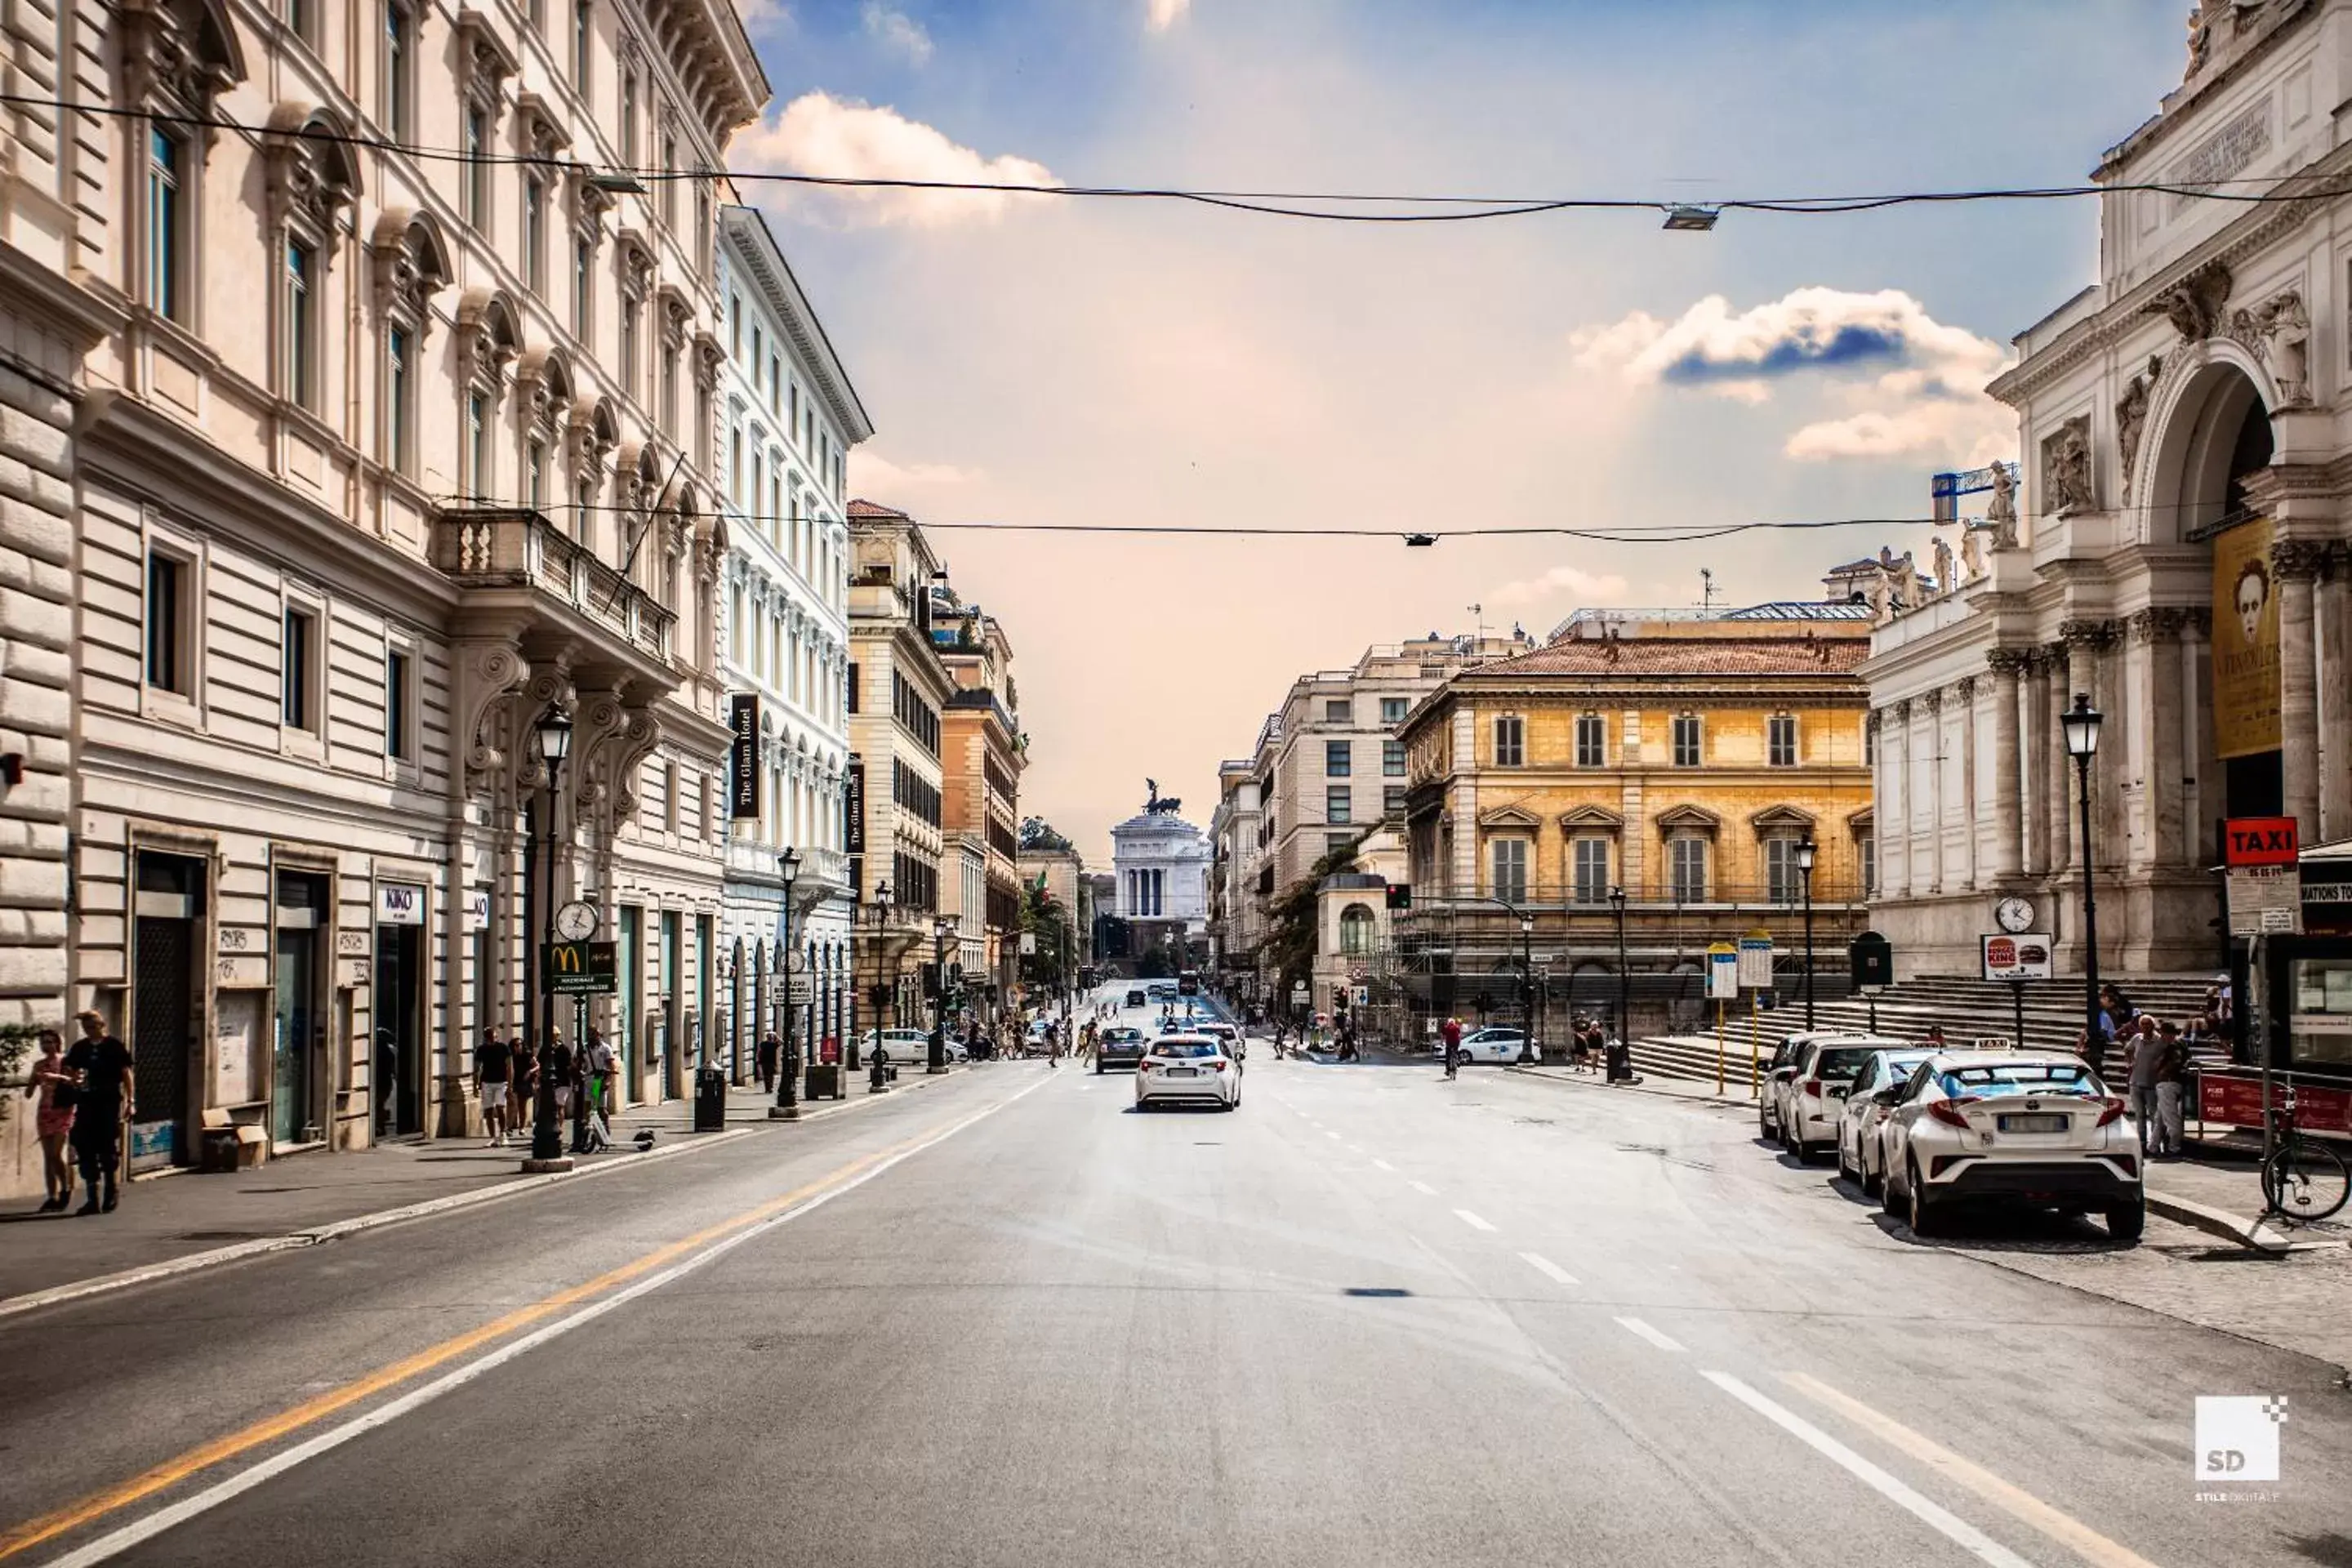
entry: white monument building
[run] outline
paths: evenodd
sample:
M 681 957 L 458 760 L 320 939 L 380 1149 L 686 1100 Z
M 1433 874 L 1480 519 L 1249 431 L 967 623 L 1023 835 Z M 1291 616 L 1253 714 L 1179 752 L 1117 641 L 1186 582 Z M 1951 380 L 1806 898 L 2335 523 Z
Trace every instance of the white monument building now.
M 1115 913 L 1136 926 L 1150 927 L 1161 923 L 1179 928 L 1186 939 L 1204 932 L 1208 912 L 1208 879 L 1213 850 L 1205 833 L 1176 815 L 1181 802 L 1160 797 L 1155 783 L 1144 812 L 1111 828 L 1117 897 Z M 1148 940 L 1139 932 L 1138 945 L 1148 945 Z
M 2330 110 L 2352 95 L 2352 0 L 2205 0 L 2192 17 L 2185 81 L 2099 162 L 2099 278 L 2016 340 L 2021 361 L 1990 389 L 2019 411 L 2022 479 L 1991 492 L 1950 584 L 1892 610 L 1865 666 L 1875 721 L 1878 879 L 1873 922 L 1894 942 L 1899 973 L 1971 972 L 2002 897 L 2026 899 L 2036 929 L 2054 931 L 2062 965 L 2082 965 L 2082 816 L 2060 715 L 2082 694 L 2105 718 L 2088 777 L 2102 968 L 2145 973 L 2210 967 L 2216 949 L 2215 819 L 2227 816 L 2292 815 L 2307 843 L 2352 836 L 2352 417 L 2341 177 L 2352 162 Z

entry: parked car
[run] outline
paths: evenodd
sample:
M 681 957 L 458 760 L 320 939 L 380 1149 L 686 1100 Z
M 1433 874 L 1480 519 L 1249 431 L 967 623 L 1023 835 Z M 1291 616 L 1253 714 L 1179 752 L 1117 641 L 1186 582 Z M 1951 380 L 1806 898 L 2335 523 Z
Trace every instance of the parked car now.
M 1139 1067 L 1146 1055 L 1149 1043 L 1142 1030 L 1132 1026 L 1118 1026 L 1103 1029 L 1097 1037 L 1095 1057 L 1095 1070 L 1098 1075 L 1111 1066 Z
M 1510 1027 L 1488 1026 L 1465 1033 L 1461 1040 L 1458 1053 L 1460 1060 L 1469 1063 L 1512 1064 L 1519 1060 L 1528 1037 L 1523 1030 Z
M 2142 1236 L 2146 1213 L 2141 1141 L 2125 1100 L 2112 1093 L 2082 1058 L 2060 1051 L 1939 1052 L 1917 1066 L 1903 1090 L 1885 1090 L 1890 1113 L 1882 1130 L 1885 1206 L 1923 1237 L 1937 1233 L 1948 1210 L 1973 1200 L 2020 1203 L 2074 1215 L 2100 1212 L 2114 1240 L 2131 1241 Z
M 1801 1163 L 1810 1159 L 1820 1144 L 1832 1140 L 1842 1102 L 1854 1077 L 1874 1051 L 1904 1048 L 1910 1041 L 1863 1034 L 1817 1032 L 1800 1037 L 1789 1059 L 1774 1066 L 1766 1091 L 1772 1102 L 1772 1121 L 1783 1146 Z
M 1140 1062 L 1136 1081 L 1136 1105 L 1139 1110 L 1168 1103 L 1199 1103 L 1229 1111 L 1238 1108 L 1241 1088 L 1239 1065 L 1226 1055 L 1220 1041 L 1201 1034 L 1180 1034 L 1160 1038 Z
M 1891 1050 L 1877 1050 L 1850 1085 L 1837 1125 L 1837 1161 L 1839 1175 L 1853 1177 L 1865 1194 L 1877 1194 L 1885 1168 L 1878 1144 L 1881 1128 L 1891 1109 L 1890 1101 L 1879 1100 L 1880 1091 L 1901 1089 L 1915 1068 L 1934 1054 L 1930 1049 Z

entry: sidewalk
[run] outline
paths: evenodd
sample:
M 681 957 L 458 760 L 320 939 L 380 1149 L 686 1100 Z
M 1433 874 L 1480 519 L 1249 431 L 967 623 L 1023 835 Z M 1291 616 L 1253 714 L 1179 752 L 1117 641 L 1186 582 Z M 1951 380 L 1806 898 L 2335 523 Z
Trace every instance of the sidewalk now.
M 111 1215 L 37 1215 L 34 1197 L 0 1213 L 0 1316 L 66 1296 L 88 1294 L 258 1253 L 310 1245 L 373 1225 L 418 1216 L 418 1208 L 460 1207 L 635 1162 L 664 1159 L 786 1124 L 768 1118 L 772 1097 L 754 1085 L 730 1089 L 725 1132 L 693 1134 L 690 1100 L 627 1108 L 614 1119 L 611 1150 L 577 1158 L 571 1173 L 526 1176 L 520 1170 L 529 1140 L 491 1150 L 484 1139 L 397 1142 L 350 1153 L 305 1153 L 232 1173 L 176 1173 L 131 1182 Z M 836 1114 L 867 1100 L 862 1076 L 843 1101 L 803 1101 L 804 1121 Z M 898 1090 L 937 1080 L 919 1072 L 900 1077 Z M 651 1152 L 638 1153 L 634 1140 L 646 1128 L 656 1135 Z

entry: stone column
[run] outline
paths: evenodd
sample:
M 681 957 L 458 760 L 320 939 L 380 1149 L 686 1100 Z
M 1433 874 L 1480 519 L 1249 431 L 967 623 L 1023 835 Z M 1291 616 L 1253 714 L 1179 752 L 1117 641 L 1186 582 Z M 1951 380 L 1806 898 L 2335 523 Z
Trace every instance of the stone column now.
M 2043 784 L 2046 827 L 2044 871 L 2054 877 L 2066 872 L 2073 863 L 2073 806 L 2075 781 L 2059 716 L 2070 708 L 2077 682 L 2068 644 L 2062 640 L 2047 646 L 2046 700 L 2042 716 L 2044 770 Z
M 1952 688 L 1952 705 L 1958 715 L 1959 816 L 1962 828 L 1962 886 L 1970 891 L 1979 889 L 1981 860 L 1979 823 L 1980 812 L 1977 784 L 1977 741 L 1976 678 L 1963 676 Z
M 1911 704 L 1907 700 L 1893 703 L 1884 710 L 1889 721 L 1881 726 L 1881 756 L 1886 782 L 1882 830 L 1882 878 L 1889 897 L 1903 898 L 1910 892 L 1911 839 L 1909 774 L 1909 729 Z
M 2021 812 L 2022 783 L 2020 773 L 2020 675 L 2027 664 L 2023 650 L 1996 647 L 1987 655 L 1993 677 L 1993 850 L 1990 871 L 1996 879 L 2012 879 L 2025 869 Z
M 2179 641 L 2188 616 L 2179 608 L 2150 608 L 2136 613 L 2128 625 L 2131 646 L 2128 661 L 2131 704 L 2146 737 L 2141 763 L 2143 837 L 2126 860 L 2136 870 L 2172 865 L 2183 859 L 2186 845 L 2182 795 L 2186 776 L 2183 714 L 2190 697 L 2179 679 Z
M 1926 792 L 1928 809 L 1927 892 L 1942 892 L 1947 848 L 1944 739 L 1942 726 L 1943 693 L 1940 688 L 1927 691 L 1923 698 L 1927 744 L 1925 756 L 1930 773 Z
M 2344 544 L 2329 545 L 2326 571 L 2317 592 L 2318 664 L 2319 830 L 2323 842 L 2352 836 L 2352 659 L 2347 659 L 2347 637 L 2352 637 L 2352 591 L 2347 590 L 2347 557 Z
M 2319 828 L 2319 733 L 2314 587 L 2323 557 L 2323 547 L 2315 542 L 2289 540 L 2273 544 L 2271 560 L 2278 595 L 2281 712 L 2284 814 L 2296 818 L 2304 842 L 2315 842 Z

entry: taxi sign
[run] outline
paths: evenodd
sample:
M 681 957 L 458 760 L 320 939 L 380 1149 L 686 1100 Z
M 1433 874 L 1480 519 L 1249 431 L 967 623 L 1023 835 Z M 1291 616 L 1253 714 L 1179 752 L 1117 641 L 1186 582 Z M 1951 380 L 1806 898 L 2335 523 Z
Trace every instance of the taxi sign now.
M 2297 819 L 2288 816 L 2271 817 L 2236 817 L 2225 819 L 2223 840 L 2225 866 L 2231 868 L 2290 865 L 2296 862 L 2299 849 Z

